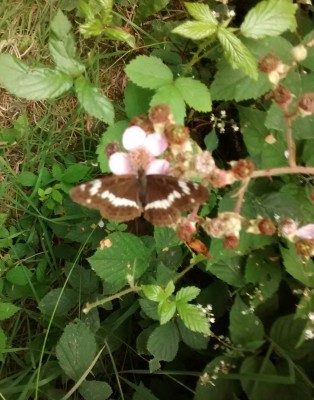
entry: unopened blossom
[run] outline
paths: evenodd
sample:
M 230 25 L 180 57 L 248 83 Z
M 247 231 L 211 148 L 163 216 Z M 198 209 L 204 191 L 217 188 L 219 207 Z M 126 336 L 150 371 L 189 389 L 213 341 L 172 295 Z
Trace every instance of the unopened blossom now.
M 308 224 L 301 227 L 294 232 L 294 235 L 301 239 L 314 239 L 314 224 Z
M 296 62 L 300 62 L 307 58 L 307 53 L 308 55 L 307 48 L 302 44 L 300 44 L 292 48 L 291 53 L 291 54 L 293 58 Z
M 131 126 L 125 130 L 122 140 L 123 145 L 126 150 L 128 150 L 128 153 L 118 152 L 111 155 L 109 159 L 109 166 L 111 171 L 116 175 L 131 174 L 136 174 L 140 170 L 144 170 L 146 174 L 166 174 L 169 169 L 169 162 L 161 159 L 155 159 L 164 152 L 168 145 L 166 138 L 158 133 L 147 134 L 143 129 L 137 126 Z
M 299 101 L 298 106 L 298 110 L 301 116 L 303 117 L 307 116 L 312 115 L 314 114 L 314 92 L 310 92 L 302 95 Z

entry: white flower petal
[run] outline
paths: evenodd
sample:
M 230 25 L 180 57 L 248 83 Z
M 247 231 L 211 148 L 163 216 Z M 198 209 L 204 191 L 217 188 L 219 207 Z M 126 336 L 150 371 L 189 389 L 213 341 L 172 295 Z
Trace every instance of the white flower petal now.
M 138 126 L 131 126 L 125 130 L 123 134 L 122 141 L 123 145 L 126 150 L 132 150 L 136 148 L 144 145 L 146 137 L 147 136 L 144 130 Z
M 117 175 L 132 174 L 136 173 L 132 170 L 129 160 L 128 155 L 125 153 L 120 152 L 116 152 L 109 157 L 109 167 L 112 172 Z

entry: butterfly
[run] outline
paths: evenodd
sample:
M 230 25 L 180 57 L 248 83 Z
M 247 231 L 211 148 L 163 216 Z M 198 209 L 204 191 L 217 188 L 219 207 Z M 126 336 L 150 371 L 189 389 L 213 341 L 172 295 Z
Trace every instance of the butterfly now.
M 84 183 L 73 188 L 70 193 L 71 198 L 77 203 L 86 207 L 99 210 L 101 215 L 107 219 L 120 222 L 125 222 L 135 219 L 143 214 L 144 218 L 156 226 L 164 226 L 175 224 L 180 217 L 182 211 L 188 211 L 198 206 L 206 201 L 208 197 L 208 192 L 206 188 L 199 184 L 190 181 L 186 181 L 169 175 L 146 175 L 142 172 L 137 175 L 115 175 L 107 176 Z

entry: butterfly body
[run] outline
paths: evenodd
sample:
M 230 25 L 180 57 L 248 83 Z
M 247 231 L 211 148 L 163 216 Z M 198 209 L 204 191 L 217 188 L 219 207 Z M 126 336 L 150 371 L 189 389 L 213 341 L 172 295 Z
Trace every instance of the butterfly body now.
M 99 210 L 102 216 L 107 219 L 120 222 L 132 220 L 143 214 L 145 219 L 158 226 L 170 225 L 176 223 L 180 216 L 180 211 L 187 211 L 201 204 L 207 200 L 208 196 L 208 190 L 201 185 L 189 181 L 185 181 L 169 175 L 146 175 L 142 172 L 137 175 L 111 175 L 82 184 L 73 188 L 71 192 L 71 196 L 74 201 L 84 206 Z

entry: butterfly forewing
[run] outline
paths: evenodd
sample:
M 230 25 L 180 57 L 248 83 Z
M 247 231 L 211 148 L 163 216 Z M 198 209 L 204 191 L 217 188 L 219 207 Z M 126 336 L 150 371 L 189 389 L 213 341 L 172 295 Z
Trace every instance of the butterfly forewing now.
M 72 199 L 76 202 L 86 207 L 99 210 L 102 216 L 110 220 L 119 221 L 117 222 L 128 221 L 137 218 L 142 214 L 142 206 L 139 197 L 139 183 L 137 177 L 134 175 L 129 175 L 115 176 L 113 175 L 91 181 L 80 185 L 73 188 L 70 194 Z

